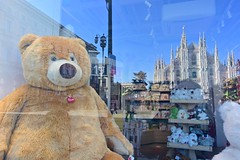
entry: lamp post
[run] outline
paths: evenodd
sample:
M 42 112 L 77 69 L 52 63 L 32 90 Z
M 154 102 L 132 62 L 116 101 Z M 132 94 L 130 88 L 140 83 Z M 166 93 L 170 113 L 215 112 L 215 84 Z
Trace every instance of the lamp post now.
M 113 50 L 112 47 L 112 0 L 105 0 L 106 6 L 106 8 L 108 12 L 108 57 L 107 74 L 107 79 L 108 77 L 107 86 L 108 87 L 107 94 L 108 99 L 107 103 L 109 108 L 111 105 L 111 88 L 113 77 L 111 75 L 111 70 L 112 66 L 111 65 L 113 64 L 110 64 L 110 56 L 113 55 L 112 50 Z
M 100 66 L 99 66 L 100 82 L 99 93 L 102 99 L 103 97 L 104 99 L 104 93 L 103 95 L 104 91 L 103 86 L 103 81 L 104 67 L 105 69 L 104 64 L 105 66 L 104 59 L 104 49 L 106 46 L 106 36 L 103 34 L 100 38 L 100 46 L 102 49 L 102 62 Z M 96 35 L 95 38 L 95 44 L 96 44 L 98 43 L 99 35 Z

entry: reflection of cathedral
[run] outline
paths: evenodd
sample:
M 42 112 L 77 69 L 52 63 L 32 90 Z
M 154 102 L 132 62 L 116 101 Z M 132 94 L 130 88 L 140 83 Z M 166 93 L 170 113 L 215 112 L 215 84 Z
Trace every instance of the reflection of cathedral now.
M 172 48 L 171 51 L 170 65 L 169 63 L 167 66 L 163 60 L 157 60 L 155 67 L 154 74 L 154 82 L 170 81 L 172 86 L 173 87 L 181 81 L 185 79 L 190 79 L 196 82 L 201 86 L 205 93 L 209 93 L 209 88 L 213 85 L 221 85 L 221 82 L 226 78 L 230 78 L 236 76 L 236 70 L 234 56 L 233 52 L 228 55 L 228 61 L 226 66 L 220 63 L 218 55 L 218 49 L 216 43 L 215 46 L 214 53 L 210 54 L 207 50 L 205 36 L 199 36 L 199 40 L 198 45 L 194 43 L 187 44 L 187 40 L 185 32 L 183 27 L 182 37 L 181 38 L 180 47 L 176 49 L 176 54 L 174 57 L 174 52 Z

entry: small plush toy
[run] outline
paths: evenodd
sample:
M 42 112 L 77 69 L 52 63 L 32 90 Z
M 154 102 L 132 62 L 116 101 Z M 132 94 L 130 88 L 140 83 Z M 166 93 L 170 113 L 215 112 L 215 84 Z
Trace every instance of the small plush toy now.
M 201 137 L 204 136 L 204 133 L 202 129 L 197 126 L 190 126 L 189 129 L 190 133 L 193 133 L 197 135 L 197 137 Z
M 180 88 L 180 92 L 179 99 L 185 100 L 189 98 L 188 94 L 188 90 L 186 88 L 182 88 L 181 90 Z
M 180 135 L 179 139 L 179 143 L 186 144 L 188 144 L 189 140 L 189 134 L 188 133 L 184 133 Z
M 170 98 L 173 99 L 180 99 L 181 93 L 180 89 L 174 89 L 171 91 L 171 95 Z
M 174 143 L 178 143 L 178 135 L 175 133 L 173 133 L 169 136 L 167 136 L 168 142 Z
M 169 118 L 172 119 L 177 119 L 177 115 L 179 110 L 176 106 L 172 106 L 174 107 L 171 107 L 170 111 L 170 115 Z
M 214 156 L 212 160 L 239 160 L 240 158 L 240 130 L 239 125 L 240 127 L 240 120 L 239 122 L 240 116 L 240 105 L 235 102 L 227 101 L 220 106 L 219 110 L 221 117 L 223 121 L 223 129 L 226 137 L 230 144 L 230 145 L 223 150 L 223 151 L 218 154 Z
M 188 119 L 195 120 L 196 120 L 196 113 L 197 113 L 194 107 L 193 109 L 191 109 L 187 110 L 188 115 L 189 115 Z
M 173 88 L 171 91 L 170 98 L 171 99 L 176 99 L 176 89 Z
M 179 137 L 180 137 L 184 134 L 183 130 L 179 127 L 177 128 L 176 126 L 172 126 L 171 128 L 171 132 L 172 134 L 171 135 L 166 138 L 168 138 L 168 142 L 177 143 L 179 143 Z
M 171 129 L 171 135 L 167 137 L 168 141 L 168 142 L 177 143 L 178 137 L 178 136 L 179 135 L 175 134 L 176 128 L 177 130 L 176 126 L 171 126 L 170 131 Z
M 114 120 L 106 105 L 93 88 L 88 85 L 91 68 L 90 58 L 86 50 L 85 42 L 76 38 L 70 38 L 49 36 L 41 37 L 31 34 L 27 34 L 20 40 L 19 47 L 21 52 L 23 73 L 27 83 L 14 91 L 0 101 L 0 154 L 4 160 L 12 159 L 23 160 L 106 160 L 124 160 L 120 154 L 125 155 L 133 155 L 133 146 L 123 135 Z
M 172 134 L 173 133 L 176 131 L 177 127 L 174 125 L 173 127 L 172 125 L 170 129 Z
M 177 119 L 188 119 L 189 116 L 186 110 L 184 109 L 179 109 L 177 116 Z
M 198 108 L 197 106 L 197 111 L 196 112 L 198 121 L 199 120 L 205 120 L 209 119 L 207 112 L 205 107 L 203 107 L 199 106 Z
M 203 99 L 203 90 L 199 88 L 196 88 L 194 91 L 194 99 L 199 99 L 197 100 Z
M 214 141 L 214 137 L 213 139 L 210 135 L 207 134 L 206 136 L 202 135 L 204 136 L 199 137 L 199 145 L 208 146 L 213 146 Z
M 189 141 L 188 142 L 189 146 L 194 146 L 198 145 L 198 138 L 196 134 L 195 133 L 191 133 L 190 135 L 189 133 Z
M 175 131 L 175 133 L 176 133 L 180 136 L 181 136 L 183 132 L 182 128 L 178 127 L 177 127 Z

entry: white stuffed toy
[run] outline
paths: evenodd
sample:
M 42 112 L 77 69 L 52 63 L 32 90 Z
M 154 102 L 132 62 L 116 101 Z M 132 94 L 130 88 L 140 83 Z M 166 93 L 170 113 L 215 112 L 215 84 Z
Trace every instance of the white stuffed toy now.
M 197 119 L 200 120 L 206 120 L 210 118 L 208 116 L 205 109 L 198 108 L 197 113 Z
M 189 136 L 188 133 L 184 133 L 180 135 L 179 139 L 179 143 L 186 144 L 188 144 L 189 140 Z
M 226 101 L 228 102 L 226 102 L 220 106 L 219 110 L 221 117 L 223 120 L 223 129 L 226 137 L 230 144 L 230 146 L 226 147 L 223 151 L 218 154 L 214 156 L 212 160 L 240 160 L 240 116 L 240 105 L 234 102 Z
M 188 92 L 188 99 L 197 99 L 195 97 L 195 93 L 194 89 L 189 89 Z
M 184 100 L 187 99 L 188 99 L 188 90 L 185 88 L 181 89 L 180 90 L 181 93 L 179 98 Z
M 188 119 L 189 116 L 186 110 L 185 109 L 181 109 L 178 111 L 177 118 L 178 119 Z
M 203 99 L 203 90 L 199 88 L 196 88 L 194 92 L 194 99 L 199 99 L 197 100 L 202 99 Z
M 191 133 L 190 135 L 189 133 L 189 143 L 188 141 L 189 146 L 193 147 L 191 146 L 197 146 L 198 144 L 198 138 L 196 134 L 195 133 Z
M 176 126 L 172 126 L 171 129 L 172 134 L 171 135 L 166 138 L 168 138 L 168 142 L 177 143 L 179 143 L 179 137 L 180 137 L 184 134 L 183 130 L 179 127 L 177 128 Z
M 172 126 L 171 129 L 170 129 L 172 134 L 171 135 L 167 137 L 168 141 L 168 142 L 177 143 L 178 139 L 178 136 L 175 132 L 177 128 L 175 127 L 177 126 Z

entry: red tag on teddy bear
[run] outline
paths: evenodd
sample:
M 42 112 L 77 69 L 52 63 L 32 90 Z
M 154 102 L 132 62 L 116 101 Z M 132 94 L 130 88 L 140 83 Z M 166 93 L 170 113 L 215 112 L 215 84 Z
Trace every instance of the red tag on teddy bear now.
M 74 103 L 75 101 L 75 100 L 72 96 L 68 96 L 67 99 L 68 103 Z

